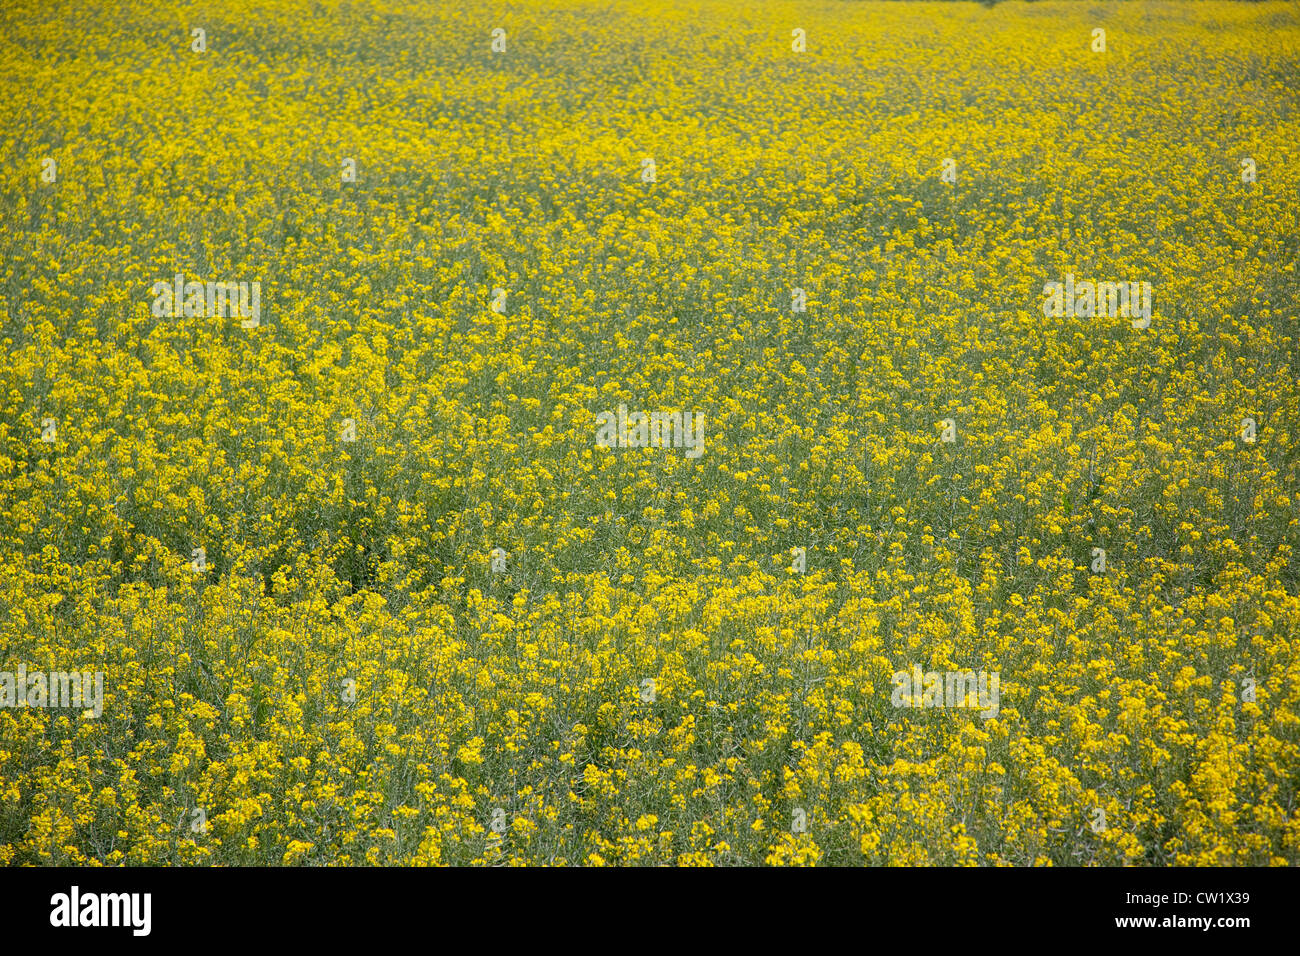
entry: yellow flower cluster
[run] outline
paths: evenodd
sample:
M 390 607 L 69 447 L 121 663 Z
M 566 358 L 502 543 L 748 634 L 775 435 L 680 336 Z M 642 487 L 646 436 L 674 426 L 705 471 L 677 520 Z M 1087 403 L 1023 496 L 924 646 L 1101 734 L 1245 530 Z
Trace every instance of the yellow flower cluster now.
M 1090 865 L 1293 864 L 1300 861 L 1300 567 L 1298 142 L 1294 99 L 1300 27 L 1287 3 L 687 4 L 442 4 L 395 0 L 321 8 L 306 2 L 104 8 L 91 22 L 71 3 L 19 0 L 0 38 L 0 205 L 0 672 L 102 672 L 103 708 L 0 707 L 0 864 Z M 1044 306 L 1046 285 L 1072 281 L 1150 283 L 1152 319 Z M 595 438 L 620 412 L 699 414 L 703 451 Z M 919 686 L 898 706 L 895 674 L 996 675 L 996 707 L 929 706 Z M 255 309 L 222 308 L 212 285 L 259 282 Z

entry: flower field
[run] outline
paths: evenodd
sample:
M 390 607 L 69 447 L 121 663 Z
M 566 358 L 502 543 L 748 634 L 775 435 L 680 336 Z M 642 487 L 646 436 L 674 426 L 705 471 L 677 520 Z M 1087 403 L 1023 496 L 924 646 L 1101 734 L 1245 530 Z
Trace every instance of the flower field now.
M 1300 185 L 1300 11 L 1287 2 L 998 3 L 740 2 L 429 4 L 406 0 L 100 4 L 17 0 L 0 11 L 0 664 L 0 865 L 1293 865 L 1300 861 Z M 58 707 L 31 689 L 32 673 L 102 673 L 102 700 Z M 979 705 L 931 691 L 943 674 L 979 674 Z

